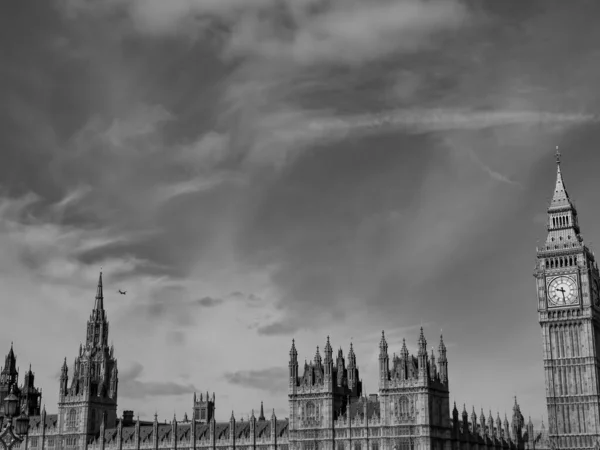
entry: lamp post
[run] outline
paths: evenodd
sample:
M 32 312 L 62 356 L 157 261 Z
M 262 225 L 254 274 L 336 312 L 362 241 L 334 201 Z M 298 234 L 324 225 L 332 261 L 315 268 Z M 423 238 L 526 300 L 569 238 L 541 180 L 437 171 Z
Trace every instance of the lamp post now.
M 28 431 L 29 421 L 28 417 L 21 415 L 15 419 L 19 412 L 19 399 L 14 392 L 14 385 L 13 385 L 8 396 L 4 400 L 5 425 L 3 429 L 0 433 L 0 443 L 2 446 L 3 450 L 11 450 L 15 444 L 20 444 L 23 440 Z M 13 420 L 14 418 L 15 425 L 13 428 Z

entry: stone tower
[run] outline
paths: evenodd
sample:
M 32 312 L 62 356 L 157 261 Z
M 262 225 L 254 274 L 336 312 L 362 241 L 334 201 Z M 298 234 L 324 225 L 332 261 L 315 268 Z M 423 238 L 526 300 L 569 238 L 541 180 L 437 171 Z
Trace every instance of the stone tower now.
M 548 209 L 547 238 L 543 246 L 537 249 L 536 277 L 539 320 L 542 330 L 544 367 L 549 426 L 548 434 L 551 446 L 562 449 L 594 447 L 600 436 L 600 391 L 598 373 L 600 346 L 600 302 L 599 293 L 600 279 L 597 265 L 590 249 L 586 246 L 580 233 L 577 211 L 566 190 L 561 171 L 560 156 L 557 150 L 557 171 L 555 189 Z
M 317 346 L 314 360 L 309 363 L 305 361 L 303 375 L 299 376 L 298 355 L 294 340 L 290 351 L 289 372 L 289 441 L 290 449 L 316 450 L 318 445 L 318 450 L 333 450 L 333 433 L 334 421 L 341 415 L 345 414 L 349 404 L 362 395 L 362 383 L 359 378 L 359 373 L 353 348 L 351 343 L 348 355 L 348 366 L 346 366 L 341 347 L 338 352 L 337 359 L 333 360 L 333 352 L 328 336 L 324 351 L 323 359 Z M 320 441 L 317 445 L 317 435 Z
M 193 417 L 196 422 L 203 424 L 208 424 L 212 420 L 214 416 L 215 404 L 215 396 L 214 391 L 211 400 L 207 391 L 205 398 L 201 392 L 199 398 L 196 393 L 194 393 L 193 406 Z
M 427 344 L 422 327 L 418 340 L 418 349 L 417 356 L 410 355 L 404 340 L 399 356 L 394 355 L 390 366 L 387 343 L 383 331 L 379 347 L 379 391 L 382 406 L 381 412 L 384 425 L 399 427 L 401 431 L 393 444 L 398 450 L 414 448 L 415 443 L 420 450 L 443 449 L 450 436 L 452 426 L 450 416 L 448 372 L 446 349 L 442 337 L 439 342 L 437 364 L 433 350 L 430 357 L 427 352 Z
M 87 332 L 85 347 L 80 345 L 79 352 L 74 361 L 71 383 L 69 381 L 66 357 L 61 371 L 59 393 L 58 416 L 60 433 L 64 439 L 64 446 L 84 448 L 89 440 L 97 435 L 103 422 L 106 428 L 116 427 L 117 394 L 118 380 L 117 363 L 113 353 L 113 348 L 108 346 L 108 336 L 109 326 L 103 304 L 102 272 L 100 274 L 97 289 L 94 308 L 87 324 Z
M 11 342 L 11 347 L 5 359 L 5 363 L 0 373 L 0 412 L 4 415 L 4 399 L 9 393 L 12 386 L 17 388 L 18 376 L 18 371 L 16 365 L 16 356 L 15 356 L 12 343 Z
M 5 364 L 0 373 L 0 416 L 4 414 L 4 399 L 13 388 L 13 393 L 19 397 L 19 412 L 24 415 L 33 416 L 40 414 L 41 398 L 41 389 L 36 388 L 34 382 L 34 374 L 31 369 L 31 364 L 28 371 L 25 374 L 24 381 L 24 385 L 20 387 L 18 385 L 19 372 L 16 366 L 16 358 L 11 342 L 11 347 L 5 359 Z
M 24 378 L 24 383 L 20 390 L 20 398 L 21 412 L 26 415 L 33 416 L 41 415 L 41 395 L 42 397 L 41 389 L 35 388 L 35 376 L 31 369 L 31 364 Z

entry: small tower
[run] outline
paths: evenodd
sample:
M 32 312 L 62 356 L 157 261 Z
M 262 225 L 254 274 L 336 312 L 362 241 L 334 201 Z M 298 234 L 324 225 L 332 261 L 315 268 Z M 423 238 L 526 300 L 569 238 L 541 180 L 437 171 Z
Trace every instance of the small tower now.
M 64 435 L 68 434 L 76 446 L 83 446 L 98 435 L 103 421 L 106 429 L 117 426 L 117 388 L 118 384 L 116 364 L 116 360 L 111 354 L 108 342 L 109 325 L 104 307 L 103 286 L 102 272 L 100 271 L 93 308 L 87 324 L 85 345 L 77 348 L 77 355 L 74 359 L 73 369 L 70 386 L 68 382 L 66 359 L 63 364 L 59 384 L 58 423 L 59 432 Z
M 452 415 L 453 431 L 456 437 L 459 431 L 459 414 L 458 410 L 456 406 L 456 402 L 454 402 L 454 406 L 452 411 Z
M 0 410 L 3 411 L 4 405 L 4 399 L 9 393 L 12 386 L 16 388 L 15 390 L 18 396 L 18 371 L 16 367 L 16 357 L 13 348 L 13 344 L 11 341 L 11 347 L 5 359 L 5 364 L 0 373 Z
M 194 397 L 193 416 L 197 423 L 204 424 L 208 424 L 212 419 L 214 415 L 215 405 L 215 396 L 214 391 L 211 400 L 207 391 L 204 397 L 201 392 L 199 399 L 194 392 Z
M 463 404 L 462 421 L 462 426 L 463 434 L 465 434 L 465 435 L 469 433 L 469 420 L 468 415 L 465 404 Z
M 517 400 L 516 395 L 515 400 L 513 408 L 512 427 L 512 433 L 511 433 L 513 437 L 516 441 L 520 441 L 522 437 L 522 433 L 524 424 L 524 418 L 520 410 Z
M 474 407 L 473 406 L 471 417 L 471 429 L 473 434 L 476 434 L 477 432 L 477 415 L 476 415 Z
M 350 343 L 350 347 L 348 355 L 348 365 L 347 369 L 348 385 L 349 388 L 352 392 L 354 397 L 357 397 L 361 395 L 360 389 L 359 376 L 355 353 L 354 352 L 352 343 Z
M 420 328 L 420 333 L 418 341 L 418 364 L 419 378 L 422 380 L 426 379 L 428 370 L 427 363 L 427 344 L 426 340 L 424 336 L 423 327 Z
M 440 381 L 445 384 L 448 384 L 448 366 L 446 346 L 445 346 L 442 335 L 440 335 L 440 341 L 438 349 L 438 357 L 439 373 Z
M 289 355 L 290 356 L 289 365 L 289 386 L 291 391 L 295 392 L 298 382 L 298 360 L 297 358 L 298 354 L 295 345 L 295 341 L 296 340 L 292 339 L 292 344 Z
M 329 336 L 328 335 L 324 351 L 325 355 L 324 362 L 324 381 L 329 390 L 333 389 L 333 376 L 334 366 L 332 354 L 333 354 L 332 348 L 330 344 Z
M 484 412 L 482 407 L 480 414 L 480 420 L 481 426 L 480 435 L 483 439 L 485 437 L 487 433 L 486 424 L 486 420 Z
M 25 375 L 24 380 L 24 384 L 21 390 L 21 411 L 30 416 L 36 416 L 40 414 L 41 400 L 41 390 L 35 387 L 34 378 L 34 374 L 31 369 L 31 364 Z
M 385 335 L 383 330 L 381 338 L 379 345 L 379 385 L 380 389 L 387 387 L 387 382 L 389 378 L 389 365 L 388 346 Z

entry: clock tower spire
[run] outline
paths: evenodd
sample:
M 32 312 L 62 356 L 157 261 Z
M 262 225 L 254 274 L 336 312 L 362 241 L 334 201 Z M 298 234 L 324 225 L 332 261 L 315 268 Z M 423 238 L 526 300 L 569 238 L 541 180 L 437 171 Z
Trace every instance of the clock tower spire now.
M 567 192 L 561 169 L 561 158 L 557 146 L 556 156 L 557 170 L 554 192 L 548 208 L 547 237 L 543 246 L 537 249 L 537 261 L 534 275 L 536 279 L 538 295 L 538 315 L 542 331 L 544 364 L 550 440 L 554 448 L 567 449 L 579 447 L 592 448 L 600 436 L 600 391 L 598 375 L 600 351 L 600 299 L 599 295 L 600 277 L 594 256 L 585 244 L 580 232 L 577 211 Z

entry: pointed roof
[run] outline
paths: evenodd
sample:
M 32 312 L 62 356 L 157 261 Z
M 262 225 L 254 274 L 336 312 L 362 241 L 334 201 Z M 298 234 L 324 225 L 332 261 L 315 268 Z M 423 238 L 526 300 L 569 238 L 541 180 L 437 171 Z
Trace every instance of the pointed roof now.
M 426 349 L 427 343 L 425 338 L 424 335 L 423 327 L 420 328 L 420 333 L 418 341 L 419 346 Z
M 555 188 L 552 199 L 550 203 L 549 210 L 563 209 L 568 208 L 573 208 L 573 205 L 568 195 L 562 175 L 560 164 L 560 154 L 557 146 L 556 151 L 557 174 L 556 179 Z
M 104 309 L 103 306 L 103 288 L 102 275 L 102 271 L 100 271 L 95 300 L 94 310 L 101 311 Z
M 11 342 L 11 346 L 9 351 L 5 359 L 5 365 L 3 369 L 3 373 L 14 375 L 17 373 L 16 364 L 16 357 L 14 353 L 13 346 L 13 342 Z
M 387 350 L 388 346 L 387 343 L 385 336 L 384 330 L 382 330 L 382 332 L 379 347 L 380 345 L 380 349 L 385 350 Z
M 263 402 L 261 401 L 260 415 L 258 419 L 259 421 L 263 421 L 266 420 L 264 415 Z
M 401 354 L 404 359 L 408 358 L 408 350 L 407 348 L 405 339 L 403 337 L 403 342 L 401 350 Z
M 333 361 L 332 360 L 332 349 L 329 336 L 327 336 L 327 339 L 325 347 L 325 358 L 327 362 Z

